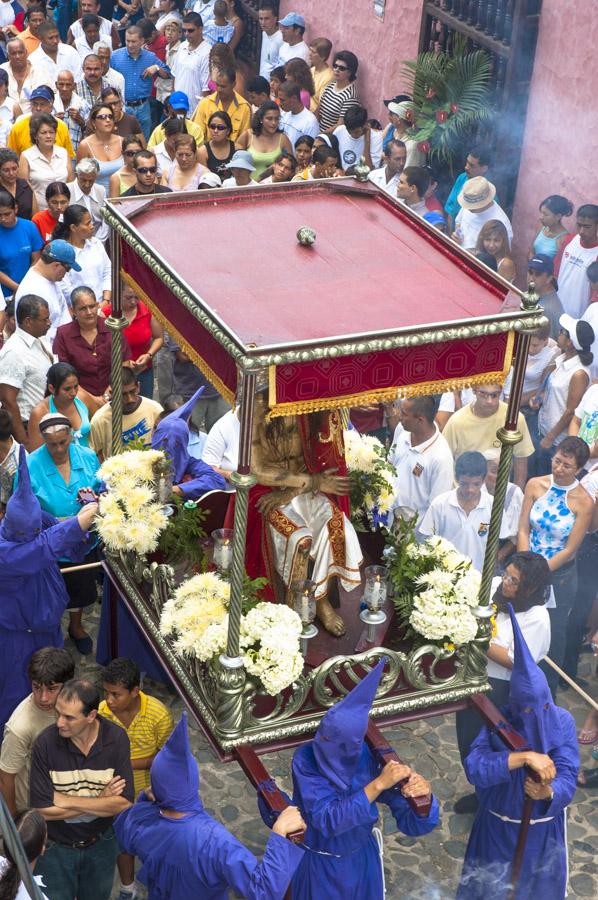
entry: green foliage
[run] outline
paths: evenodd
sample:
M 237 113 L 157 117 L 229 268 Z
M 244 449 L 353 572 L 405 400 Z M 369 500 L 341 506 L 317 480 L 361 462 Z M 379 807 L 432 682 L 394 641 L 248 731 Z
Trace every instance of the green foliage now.
M 442 52 L 427 52 L 419 54 L 416 60 L 404 62 L 403 75 L 407 83 L 407 90 L 412 94 L 415 107 L 413 139 L 419 142 L 429 141 L 430 146 L 428 153 L 430 161 L 451 166 L 455 155 L 464 139 L 470 135 L 475 127 L 492 119 L 493 111 L 490 107 L 490 90 L 491 58 L 483 49 L 467 52 L 466 47 L 466 38 L 456 40 L 452 55 Z
M 243 579 L 243 589 L 242 614 L 245 615 L 262 601 L 261 593 L 268 582 L 267 578 L 263 577 L 252 579 L 248 576 L 247 572 L 244 572 Z M 224 581 L 230 582 L 230 571 L 225 572 L 220 572 L 219 575 Z
M 169 564 L 185 562 L 191 567 L 197 568 L 201 571 L 206 571 L 206 562 L 202 542 L 206 535 L 202 525 L 209 512 L 198 506 L 189 504 L 183 497 L 173 494 L 170 502 L 175 508 L 174 513 L 169 519 L 167 527 L 160 536 L 158 547 L 158 551 L 164 555 Z

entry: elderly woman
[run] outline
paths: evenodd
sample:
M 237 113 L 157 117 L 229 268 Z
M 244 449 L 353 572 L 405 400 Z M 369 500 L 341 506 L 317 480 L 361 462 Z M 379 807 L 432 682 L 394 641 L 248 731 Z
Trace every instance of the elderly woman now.
M 209 171 L 198 159 L 197 152 L 197 145 L 194 137 L 189 134 L 177 134 L 174 138 L 174 159 L 168 170 L 163 170 L 161 183 L 174 191 L 190 191 L 197 190 L 200 180 L 205 173 Z
M 122 312 L 128 323 L 124 331 L 124 335 L 130 346 L 134 368 L 137 375 L 141 395 L 151 399 L 153 395 L 154 376 L 153 371 L 153 359 L 164 344 L 164 331 L 162 326 L 138 297 L 133 288 L 125 283 L 122 287 Z M 111 315 L 111 304 L 102 308 L 102 314 L 106 316 Z
M 72 164 L 65 148 L 57 145 L 56 140 L 57 122 L 55 118 L 48 113 L 38 113 L 31 116 L 29 127 L 32 146 L 21 153 L 19 164 L 19 176 L 30 183 L 34 193 L 39 211 L 47 209 L 46 188 L 52 182 L 68 182 L 73 180 L 73 173 Z
M 569 436 L 559 443 L 551 463 L 551 475 L 531 478 L 526 485 L 518 532 L 518 550 L 537 552 L 546 559 L 551 571 L 556 605 L 549 610 L 552 632 L 549 656 L 560 667 L 564 658 L 568 620 L 576 594 L 577 586 L 576 556 L 589 526 L 593 510 L 593 500 L 576 478 L 589 459 L 589 448 L 581 438 Z M 551 668 L 545 673 L 554 696 L 556 692 L 558 677 Z
M 48 413 L 38 422 L 43 444 L 29 455 L 28 464 L 32 488 L 43 510 L 61 520 L 76 515 L 81 509 L 78 497 L 79 491 L 85 487 L 97 492 L 102 486 L 97 474 L 100 464 L 96 454 L 90 449 L 74 443 L 70 420 L 59 413 Z M 92 604 L 96 598 L 100 568 L 63 574 L 69 598 L 70 620 L 68 632 L 79 652 L 85 655 L 90 654 L 93 647 L 92 640 L 81 625 L 83 608 Z M 84 558 L 84 564 L 98 561 L 97 539 Z M 67 558 L 60 561 L 61 569 L 71 566 L 71 561 Z
M 93 221 L 85 205 L 73 204 L 66 209 L 60 222 L 56 226 L 52 236 L 53 240 L 60 239 L 70 243 L 74 248 L 76 261 L 82 269 L 78 272 L 71 268 L 59 284 L 68 303 L 72 291 L 77 287 L 82 286 L 90 288 L 98 298 L 102 297 L 102 302 L 109 302 L 111 297 L 111 263 L 103 244 L 99 239 L 93 236 Z
M 60 361 L 70 363 L 78 373 L 80 385 L 95 397 L 103 397 L 108 388 L 110 379 L 112 334 L 102 317 L 98 315 L 99 305 L 95 294 L 89 287 L 83 286 L 74 289 L 70 298 L 74 318 L 72 322 L 58 327 L 52 348 Z M 130 345 L 123 335 L 123 360 L 129 360 L 131 356 Z
M 100 400 L 81 388 L 76 370 L 68 363 L 60 362 L 54 364 L 48 369 L 46 395 L 32 410 L 28 424 L 29 447 L 32 451 L 43 444 L 39 424 L 41 419 L 49 413 L 62 415 L 69 420 L 71 426 L 73 442 L 85 447 L 89 447 L 90 421 L 93 415 L 100 407 Z
M 338 126 L 343 124 L 344 116 L 348 109 L 360 105 L 357 97 L 356 80 L 359 62 L 357 57 L 350 51 L 340 51 L 334 54 L 332 67 L 335 80 L 326 85 L 320 97 L 319 112 L 319 119 L 322 132 L 331 132 Z
M 102 241 L 106 241 L 109 235 L 109 228 L 102 216 L 102 211 L 106 198 L 106 192 L 103 186 L 97 183 L 97 179 L 99 172 L 99 163 L 91 157 L 85 157 L 75 165 L 75 180 L 68 186 L 71 192 L 72 203 L 85 206 L 89 211 L 93 225 L 93 236 Z

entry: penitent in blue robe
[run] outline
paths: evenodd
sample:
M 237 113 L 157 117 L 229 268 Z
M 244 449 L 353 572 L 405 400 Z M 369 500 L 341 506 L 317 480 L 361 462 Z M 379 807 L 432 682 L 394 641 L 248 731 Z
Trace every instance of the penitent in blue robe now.
M 508 752 L 499 738 L 485 727 L 477 737 L 464 764 L 468 780 L 476 787 L 480 807 L 472 828 L 457 896 L 458 900 L 486 900 L 491 893 L 492 900 L 502 900 L 509 896 L 509 881 L 524 801 L 524 782 L 527 774 L 524 769 L 508 770 Z M 567 877 L 566 810 L 575 793 L 579 759 L 575 722 L 567 711 L 557 707 L 563 744 L 549 752 L 557 771 L 556 779 L 550 785 L 554 792 L 553 801 L 534 801 L 524 854 L 523 865 L 517 888 L 516 900 L 560 900 L 565 897 Z
M 224 827 L 205 812 L 199 792 L 199 771 L 189 745 L 186 714 L 182 717 L 151 765 L 150 778 L 155 801 L 150 802 L 143 791 L 135 804 L 116 817 L 114 828 L 122 850 L 139 857 L 143 863 L 137 878 L 148 887 L 148 900 L 227 900 L 229 887 L 250 900 L 282 900 L 291 877 L 303 856 L 303 851 L 286 839 L 274 833 L 270 835 L 261 863 Z M 183 814 L 185 818 L 174 819 L 161 814 L 161 810 L 172 810 Z
M 304 841 L 305 855 L 292 881 L 292 900 L 312 900 L 319 897 L 329 900 L 381 900 L 383 893 L 382 867 L 379 849 L 372 830 L 378 819 L 377 803 L 369 803 L 363 788 L 380 774 L 380 768 L 364 743 L 359 763 L 347 790 L 337 788 L 322 774 L 310 743 L 299 748 L 293 758 L 294 805 L 298 806 L 308 826 Z M 399 790 L 395 788 L 381 793 L 376 801 L 389 806 L 400 831 L 411 836 L 425 835 L 435 828 L 439 820 L 438 801 L 433 797 L 429 815 L 423 818 L 415 814 Z
M 88 547 L 87 535 L 82 530 L 76 517 L 60 522 L 45 512 L 41 521 L 44 530 L 27 540 L 11 540 L 7 529 L 0 529 L 0 736 L 6 722 L 19 702 L 30 693 L 31 688 L 27 674 L 27 665 L 32 654 L 44 646 L 62 647 L 63 641 L 60 624 L 62 615 L 69 601 L 64 581 L 59 569 L 57 560 L 66 555 L 73 559 L 79 553 L 81 559 Z M 30 515 L 35 520 L 33 508 Z

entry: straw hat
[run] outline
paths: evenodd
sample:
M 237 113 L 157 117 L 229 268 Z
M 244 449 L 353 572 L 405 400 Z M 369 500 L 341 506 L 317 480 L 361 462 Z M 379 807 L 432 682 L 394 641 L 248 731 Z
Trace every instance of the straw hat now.
M 472 211 L 476 211 L 482 209 L 490 204 L 494 199 L 496 192 L 496 187 L 483 176 L 479 176 L 467 180 L 464 185 L 458 197 L 458 201 L 461 207 Z

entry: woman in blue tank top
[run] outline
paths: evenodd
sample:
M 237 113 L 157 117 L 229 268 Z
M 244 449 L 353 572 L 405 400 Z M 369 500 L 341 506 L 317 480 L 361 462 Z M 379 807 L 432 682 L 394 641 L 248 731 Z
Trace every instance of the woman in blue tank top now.
M 536 236 L 532 247 L 531 256 L 542 254 L 554 258 L 558 252 L 562 243 L 568 232 L 562 225 L 562 218 L 573 214 L 573 205 L 565 197 L 558 195 L 551 195 L 541 202 L 539 209 L 541 229 Z
M 32 411 L 28 424 L 29 446 L 30 451 L 42 445 L 43 441 L 39 429 L 39 423 L 42 417 L 50 412 L 60 414 L 69 419 L 72 429 L 72 443 L 84 447 L 89 447 L 90 418 L 101 404 L 100 399 L 94 397 L 79 386 L 77 371 L 70 364 L 61 362 L 53 365 L 48 369 L 46 396 Z

